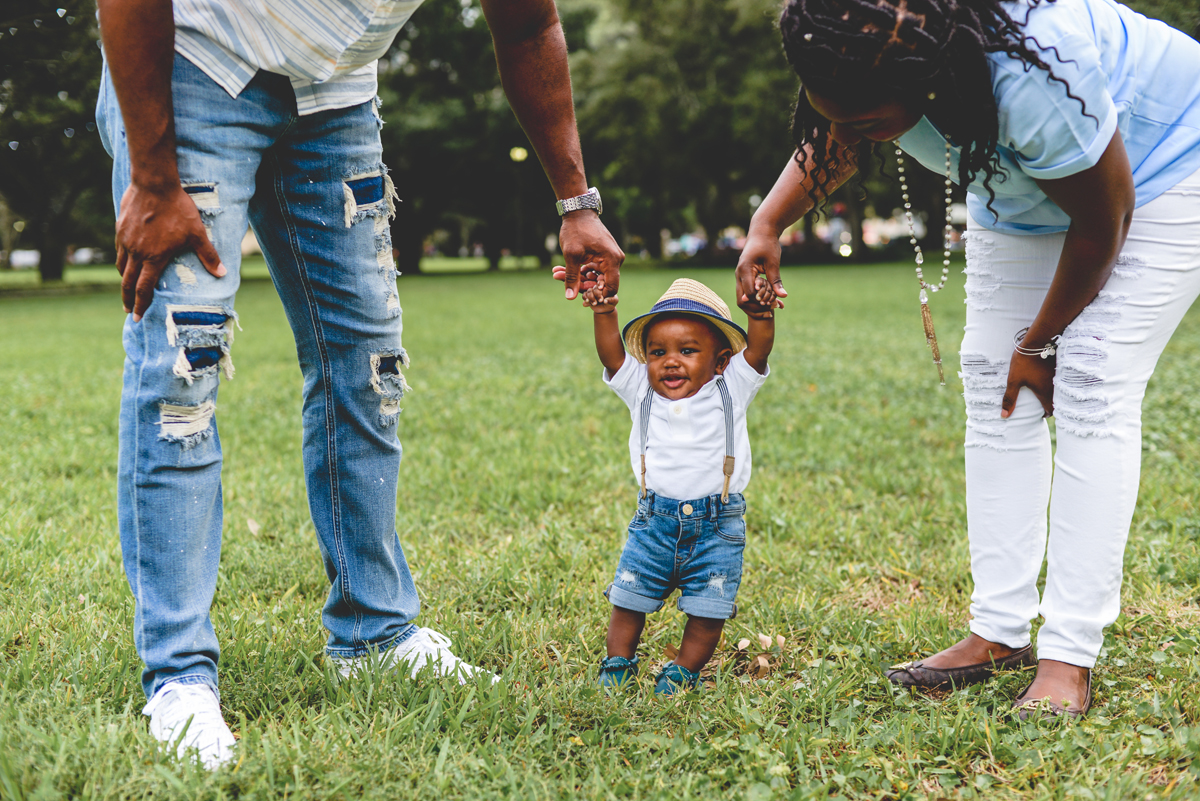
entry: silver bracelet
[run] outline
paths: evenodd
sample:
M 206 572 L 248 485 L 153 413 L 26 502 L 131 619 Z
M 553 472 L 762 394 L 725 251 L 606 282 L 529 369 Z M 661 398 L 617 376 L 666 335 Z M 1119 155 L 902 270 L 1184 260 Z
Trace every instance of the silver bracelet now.
M 1014 337 L 1014 346 L 1017 353 L 1028 356 L 1038 356 L 1043 359 L 1045 359 L 1055 355 L 1061 335 L 1053 336 L 1046 345 L 1040 348 L 1025 348 L 1020 345 L 1029 329 L 1028 325 L 1016 333 Z

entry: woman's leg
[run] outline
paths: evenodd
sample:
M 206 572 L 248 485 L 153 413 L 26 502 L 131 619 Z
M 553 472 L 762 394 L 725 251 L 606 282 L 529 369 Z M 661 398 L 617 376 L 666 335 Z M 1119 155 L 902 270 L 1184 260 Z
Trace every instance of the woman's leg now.
M 1030 324 L 1040 308 L 1054 274 L 1065 235 L 1019 236 L 988 231 L 971 224 L 968 236 L 967 315 L 961 358 L 967 417 L 965 453 L 968 532 L 974 590 L 972 595 L 970 631 L 983 640 L 1016 649 L 1029 645 L 1031 622 L 1038 612 L 1037 579 L 1047 544 L 1046 511 L 1051 489 L 1051 442 L 1041 405 L 1029 389 L 1022 389 L 1012 416 L 1004 420 L 999 416 L 1016 332 Z
M 1016 236 L 987 231 L 970 220 L 967 239 L 967 316 L 961 355 L 967 421 L 965 450 L 968 529 L 975 589 L 971 600 L 971 636 L 922 662 L 928 668 L 950 668 L 978 664 L 1002 658 L 1030 643 L 1030 620 L 1037 614 L 1038 598 L 1036 583 L 1046 544 L 1046 509 L 1050 494 L 1051 452 L 1049 433 L 1040 405 L 1029 389 L 1022 390 L 1015 411 L 1007 420 L 999 417 L 1015 332 L 1031 323 L 1044 298 L 1061 252 L 1064 235 Z
M 965 449 L 968 530 L 975 587 L 972 597 L 970 636 L 921 662 L 922 667 L 941 669 L 962 667 L 1004 658 L 1030 643 L 1030 622 L 1038 610 L 1037 578 L 1046 546 L 1046 511 L 1051 487 L 1051 448 L 1048 428 L 1039 403 L 1028 389 L 1022 390 L 1015 411 L 1007 420 L 999 417 L 1015 333 L 1032 322 L 1050 285 L 1065 236 L 1017 236 L 988 231 L 971 220 L 968 225 L 966 284 L 967 317 L 960 351 L 967 417 Z
M 1049 475 L 1049 438 L 1034 425 L 1042 410 L 1030 393 L 1024 389 L 1013 416 L 1001 423 L 998 414 L 1011 345 L 996 338 L 999 318 L 1015 330 L 1010 299 L 1015 293 L 1031 301 L 1039 284 L 1031 258 L 1027 270 L 1008 258 L 1020 253 L 1019 237 L 973 232 L 968 260 L 968 323 L 963 345 L 963 376 L 968 409 L 967 464 L 968 521 L 975 589 L 972 600 L 972 637 L 924 662 L 937 668 L 970 663 L 999 643 L 998 656 L 1028 642 L 1029 618 L 1040 611 L 1046 622 L 1039 634 L 1039 672 L 1026 697 L 1083 703 L 1084 669 L 1092 667 L 1103 641 L 1103 631 L 1119 614 L 1123 552 L 1135 503 L 1140 469 L 1140 408 L 1146 385 L 1164 346 L 1200 290 L 1200 172 L 1136 212 L 1126 245 L 1105 290 L 1064 332 L 1057 357 L 1055 405 L 1058 439 L 1050 514 L 1049 561 L 1046 591 L 1039 609 L 1035 584 L 1046 540 L 1044 514 Z M 1061 237 L 1029 237 L 1054 255 L 1043 281 L 1048 282 L 1061 247 Z
M 1103 642 L 1103 630 L 1115 620 L 1120 610 L 1123 554 L 1136 501 L 1140 472 L 1142 399 L 1161 352 L 1200 291 L 1200 177 L 1200 172 L 1136 211 L 1117 269 L 1098 298 L 1068 327 L 1060 342 L 1055 380 L 1055 413 L 1057 425 L 1054 490 L 1051 501 L 1047 583 L 1040 610 L 1046 621 L 1039 633 L 1039 657 L 1087 668 L 1093 667 Z

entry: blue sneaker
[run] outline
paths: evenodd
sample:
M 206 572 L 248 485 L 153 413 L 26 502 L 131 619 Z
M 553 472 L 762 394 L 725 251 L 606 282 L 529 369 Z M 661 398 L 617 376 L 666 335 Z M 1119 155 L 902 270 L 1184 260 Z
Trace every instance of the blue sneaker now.
M 632 660 L 619 656 L 604 658 L 600 664 L 598 683 L 602 688 L 610 688 L 623 689 L 626 684 L 631 683 L 638 672 L 638 659 L 636 655 Z
M 691 671 L 673 662 L 669 662 L 658 675 L 656 679 L 655 694 L 671 696 L 683 691 L 698 689 L 699 673 Z

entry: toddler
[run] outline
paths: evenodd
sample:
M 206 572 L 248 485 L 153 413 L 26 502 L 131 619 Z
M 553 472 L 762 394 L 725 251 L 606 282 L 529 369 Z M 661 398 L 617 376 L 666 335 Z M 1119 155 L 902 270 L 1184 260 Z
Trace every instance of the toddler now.
M 745 538 L 743 491 L 750 480 L 751 462 L 746 423 L 746 409 L 768 375 L 767 359 L 774 341 L 773 307 L 783 306 L 760 276 L 755 298 L 742 298 L 740 305 L 749 317 L 748 333 L 732 322 L 727 305 L 707 287 L 690 279 L 678 279 L 649 312 L 618 328 L 615 297 L 605 298 L 602 276 L 597 286 L 583 293 L 583 304 L 593 307 L 596 348 L 605 370 L 604 380 L 631 409 L 630 459 L 642 490 L 615 576 L 605 593 L 613 607 L 607 635 L 607 656 L 600 665 L 599 684 L 618 688 L 633 678 L 638 669 L 637 648 L 647 613 L 659 610 L 676 587 L 682 591 L 677 606 L 688 618 L 678 656 L 657 675 L 655 693 L 669 695 L 696 687 L 700 671 L 715 651 L 725 621 L 735 616 Z

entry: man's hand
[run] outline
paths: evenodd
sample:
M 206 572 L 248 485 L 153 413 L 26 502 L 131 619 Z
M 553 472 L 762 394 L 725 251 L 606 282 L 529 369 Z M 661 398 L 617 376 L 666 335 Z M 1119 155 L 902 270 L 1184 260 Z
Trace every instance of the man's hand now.
M 574 299 L 579 293 L 593 288 L 586 279 L 585 270 L 591 270 L 603 277 L 605 295 L 615 298 L 619 285 L 619 270 L 624 261 L 625 255 L 596 213 L 590 210 L 581 210 L 563 215 L 560 236 L 561 249 L 566 263 L 560 278 L 557 272 L 554 277 L 565 282 L 565 297 L 569 300 Z
M 617 294 L 609 292 L 603 273 L 597 271 L 597 265 L 589 263 L 582 266 L 579 275 L 580 296 L 583 306 L 592 308 L 594 313 L 600 314 L 613 312 L 618 302 Z M 555 280 L 565 281 L 567 268 L 561 265 L 554 265 L 552 275 Z
M 170 260 L 181 251 L 194 250 L 207 271 L 218 278 L 224 276 L 226 271 L 215 248 L 209 240 L 197 208 L 187 193 L 178 185 L 159 191 L 144 188 L 132 183 L 123 195 L 116 233 L 117 268 L 122 276 L 122 294 L 125 311 L 133 313 L 134 322 L 139 321 L 152 302 L 155 285 Z
M 115 240 L 117 267 L 122 276 L 122 293 L 125 310 L 137 323 L 150 306 L 156 283 L 172 257 L 186 249 L 194 250 L 207 271 L 218 277 L 226 275 L 218 254 L 208 238 L 195 204 L 181 186 L 177 163 L 171 85 L 175 35 L 172 0 L 97 0 L 107 65 L 124 117 L 132 180 L 121 201 Z
M 1053 357 L 1044 359 L 1039 356 L 1024 355 L 1014 351 L 1010 364 L 1006 388 L 1002 403 L 1001 417 L 1006 420 L 1014 411 L 1020 387 L 1027 387 L 1031 389 L 1043 408 L 1045 418 L 1053 415 L 1053 382 L 1056 362 Z

